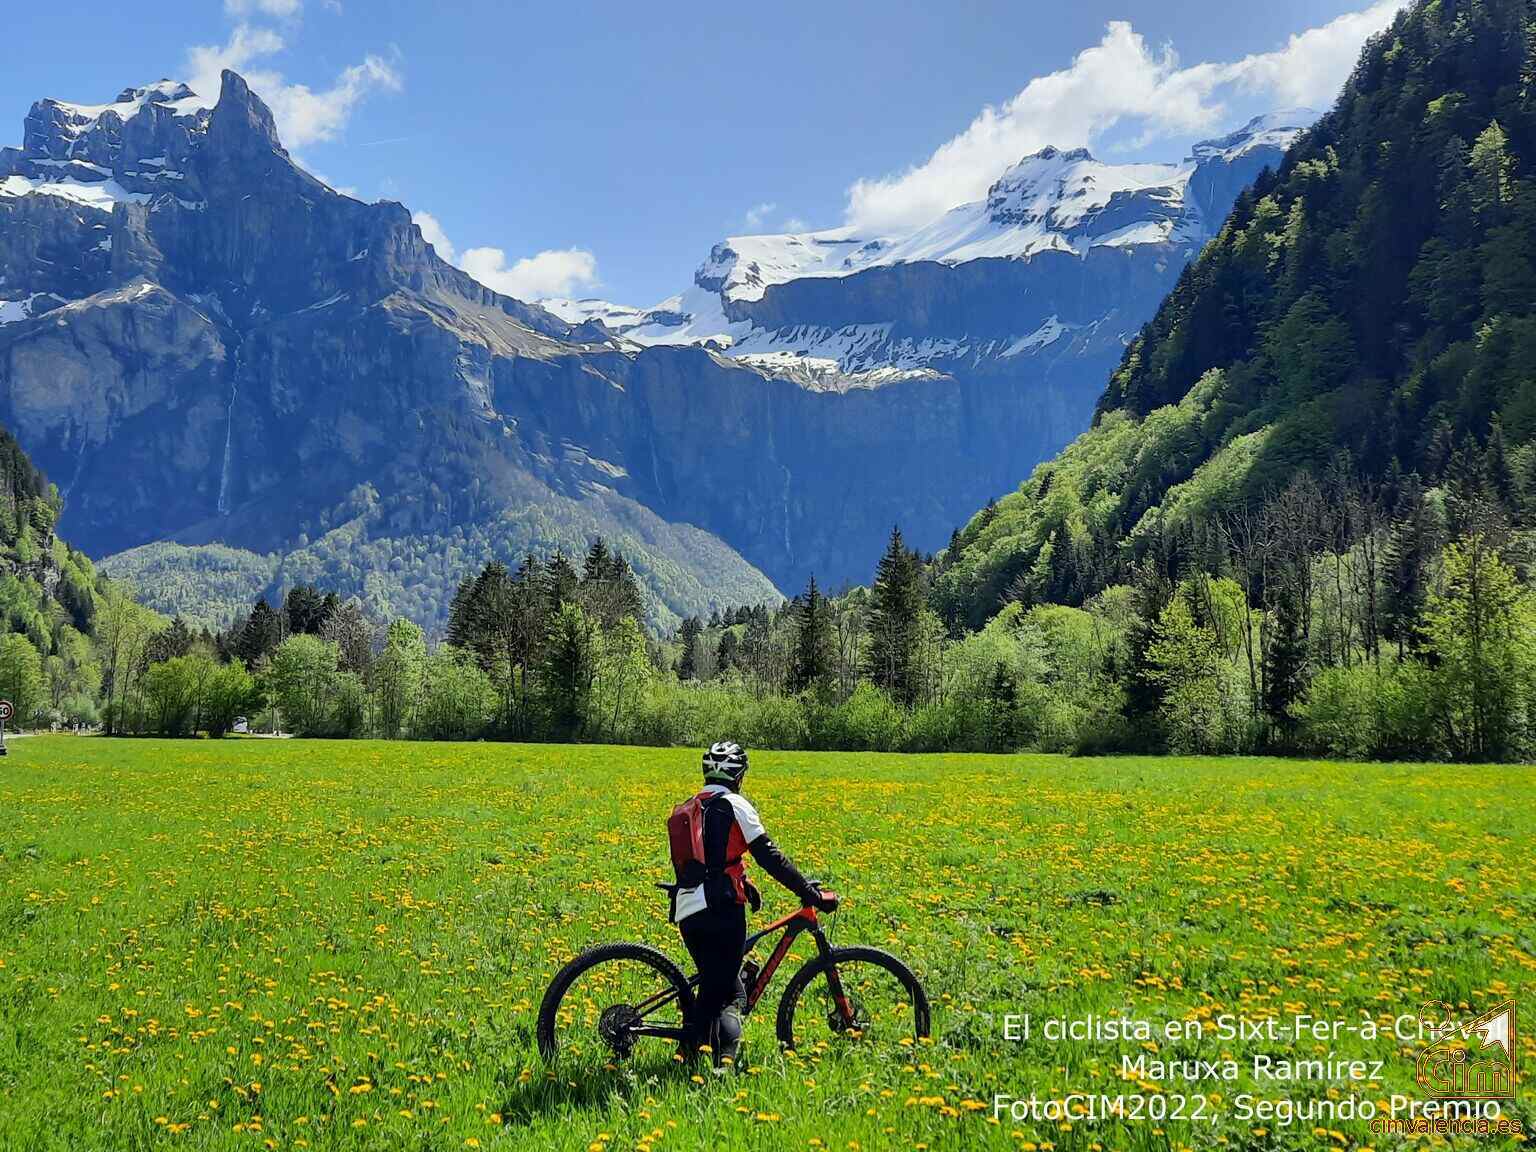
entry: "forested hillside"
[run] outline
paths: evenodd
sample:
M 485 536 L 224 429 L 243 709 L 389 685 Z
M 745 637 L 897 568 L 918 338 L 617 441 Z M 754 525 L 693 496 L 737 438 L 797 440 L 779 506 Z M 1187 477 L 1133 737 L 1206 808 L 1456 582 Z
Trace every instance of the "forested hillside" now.
M 94 698 L 101 685 L 101 672 L 92 641 L 106 592 L 89 559 L 60 540 L 53 531 L 61 508 L 59 496 L 7 430 L 0 428 L 0 695 L 15 704 L 19 724 L 27 726 L 40 719 L 94 720 Z
M 1023 719 L 1048 719 L 1072 746 L 1221 751 L 1269 748 L 1376 757 L 1524 758 L 1536 754 L 1536 597 L 1530 564 L 1536 471 L 1536 21 L 1523 0 L 1434 0 L 1413 5 L 1368 44 L 1334 108 L 1290 147 L 1278 171 L 1261 176 L 1126 353 L 1101 399 L 1093 427 L 1011 493 L 980 511 L 924 569 L 928 603 L 952 641 L 975 628 L 997 640 L 999 700 L 1034 700 Z M 1094 667 L 1061 662 L 1049 641 L 1051 620 L 1093 637 Z
M 1290 148 L 1279 171 L 1261 178 L 1124 356 L 1101 401 L 1093 428 L 1011 494 L 970 521 L 943 558 L 934 599 L 950 622 L 979 626 L 1013 596 L 1073 603 L 1128 577 L 1138 559 L 1174 547 L 1215 515 L 1258 506 L 1280 493 L 1301 469 L 1321 475 L 1332 466 L 1378 485 L 1391 507 L 1413 473 L 1427 492 L 1445 485 L 1460 453 L 1491 452 L 1515 523 L 1525 522 L 1536 425 L 1536 75 L 1530 5 L 1519 0 L 1437 0 L 1413 6 L 1368 46 L 1334 109 Z

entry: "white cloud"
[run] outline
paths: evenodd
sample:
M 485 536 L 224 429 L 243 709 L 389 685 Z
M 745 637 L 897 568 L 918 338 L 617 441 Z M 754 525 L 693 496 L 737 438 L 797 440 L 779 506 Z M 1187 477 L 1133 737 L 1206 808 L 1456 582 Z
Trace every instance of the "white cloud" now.
M 252 61 L 283 50 L 284 44 L 282 37 L 272 30 L 241 24 L 235 28 L 225 45 L 196 45 L 188 49 L 186 63 L 187 82 L 204 101 L 211 103 L 219 96 L 221 71 L 226 68 L 243 72 Z
M 1100 42 L 1078 54 L 1068 68 L 1034 79 L 1001 107 L 986 106 L 964 131 L 935 150 L 925 161 L 899 174 L 857 182 L 848 190 L 847 221 L 872 233 L 923 224 L 958 204 L 976 200 L 1006 167 L 1049 143 L 1068 148 L 1087 144 L 1117 124 L 1141 125 L 1144 140 L 1208 130 L 1220 124 L 1224 115 L 1223 93 L 1235 89 L 1287 105 L 1329 106 L 1350 71 L 1366 38 L 1388 24 L 1404 0 L 1379 0 L 1370 7 L 1292 36 L 1283 48 L 1232 62 L 1181 66 L 1172 48 L 1154 49 L 1125 21 L 1110 22 Z
M 278 70 L 249 68 L 253 62 L 282 50 L 285 40 L 271 29 L 242 24 L 236 27 L 225 45 L 197 45 L 189 48 L 186 65 L 190 87 L 209 104 L 218 98 L 222 69 L 239 70 L 250 86 L 271 108 L 283 143 L 293 149 L 334 138 L 345 125 L 353 110 L 369 93 L 379 90 L 399 91 L 401 84 L 398 74 L 383 58 L 370 54 L 361 62 L 343 70 L 331 86 L 317 92 L 304 84 L 289 84 Z
M 570 297 L 597 287 L 600 283 L 596 258 L 591 252 L 578 248 L 546 250 L 508 265 L 505 250 L 493 247 L 471 248 L 460 254 L 436 218 L 430 212 L 418 211 L 411 216 L 427 242 L 431 243 L 440 257 L 455 264 L 482 284 L 502 294 L 526 301 L 550 297 Z
M 263 15 L 281 19 L 294 17 L 301 11 L 303 0 L 225 0 L 224 4 L 225 12 L 234 17 L 245 17 L 251 15 Z
M 1355 65 L 1365 39 L 1386 27 L 1403 4 L 1403 0 L 1380 0 L 1367 9 L 1344 15 L 1325 25 L 1292 35 L 1282 49 L 1245 58 L 1228 67 L 1228 78 L 1248 90 L 1268 93 L 1283 103 L 1319 107 L 1330 105 Z
M 597 260 L 591 252 L 577 248 L 542 251 L 533 256 L 520 259 L 508 267 L 504 251 L 493 246 L 465 250 L 459 262 L 460 267 L 481 283 L 503 294 L 525 301 L 554 296 L 567 297 L 598 286 Z
M 772 202 L 762 202 L 748 209 L 744 215 L 744 223 L 746 228 L 754 230 L 761 228 L 770 214 L 775 210 L 776 204 Z
M 367 55 L 362 62 L 344 69 L 331 87 L 317 92 L 302 84 L 279 83 L 264 87 L 251 80 L 252 86 L 271 107 L 284 143 L 294 147 L 301 147 L 311 142 L 332 139 L 345 125 L 355 106 L 371 92 L 377 90 L 398 91 L 401 87 L 399 76 L 390 65 L 377 55 Z
M 419 211 L 412 214 L 412 218 L 420 230 L 425 240 L 432 245 L 439 256 L 450 263 L 455 262 L 456 250 L 441 226 L 440 222 L 429 212 Z

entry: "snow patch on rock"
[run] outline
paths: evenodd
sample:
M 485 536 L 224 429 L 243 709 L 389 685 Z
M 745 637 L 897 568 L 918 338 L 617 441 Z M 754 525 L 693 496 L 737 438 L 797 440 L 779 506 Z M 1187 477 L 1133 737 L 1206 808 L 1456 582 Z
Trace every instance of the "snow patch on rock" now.
M 120 201 L 143 203 L 150 199 L 149 194 L 130 192 L 113 178 L 90 182 L 69 178 L 52 181 L 36 181 L 22 175 L 11 175 L 0 180 L 0 196 L 48 195 L 55 196 L 92 208 L 110 213 L 114 204 Z

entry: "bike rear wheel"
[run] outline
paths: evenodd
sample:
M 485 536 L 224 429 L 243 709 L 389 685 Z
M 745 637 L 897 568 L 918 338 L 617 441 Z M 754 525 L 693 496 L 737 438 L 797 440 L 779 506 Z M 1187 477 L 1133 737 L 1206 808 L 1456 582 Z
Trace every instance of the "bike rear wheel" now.
M 931 1026 L 929 1002 L 917 978 L 901 960 L 880 949 L 859 946 L 836 948 L 811 960 L 794 975 L 780 1000 L 776 1028 L 780 1043 L 788 1048 L 838 1039 L 865 1042 L 894 1042 L 919 1040 L 929 1036 Z
M 548 1062 L 564 1056 L 607 1065 L 628 1058 L 641 1040 L 656 1036 L 688 1048 L 685 1028 L 693 1009 L 694 995 L 683 972 L 663 953 L 644 944 L 616 943 L 596 946 L 580 953 L 556 974 L 541 1003 L 537 1023 L 537 1041 L 541 1053 Z

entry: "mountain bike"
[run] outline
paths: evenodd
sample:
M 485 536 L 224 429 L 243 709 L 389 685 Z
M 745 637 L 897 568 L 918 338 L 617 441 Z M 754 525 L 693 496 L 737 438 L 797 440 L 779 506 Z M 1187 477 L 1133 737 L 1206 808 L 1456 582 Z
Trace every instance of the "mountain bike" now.
M 917 1041 L 930 1035 L 930 1007 L 921 983 L 902 961 L 884 950 L 867 946 L 833 947 L 814 907 L 805 906 L 747 937 L 744 956 L 770 935 L 781 935 L 762 967 L 746 959 L 742 974 L 747 991 L 746 1016 L 758 1004 L 797 938 L 809 933 L 817 952 L 793 974 L 779 1002 L 776 1023 L 777 1038 L 785 1048 L 823 1039 Z M 630 1057 L 641 1039 L 650 1038 L 676 1043 L 685 1057 L 694 1053 L 692 1017 L 698 975 L 689 977 L 664 953 L 645 944 L 625 942 L 598 945 L 581 952 L 556 974 L 540 1005 L 536 1037 L 542 1056 L 550 1062 L 560 1054 L 597 1055 L 608 1061 Z

